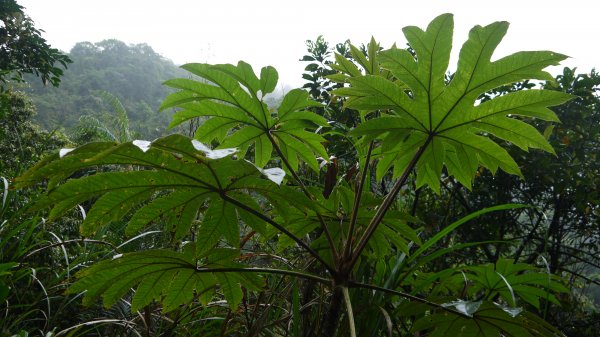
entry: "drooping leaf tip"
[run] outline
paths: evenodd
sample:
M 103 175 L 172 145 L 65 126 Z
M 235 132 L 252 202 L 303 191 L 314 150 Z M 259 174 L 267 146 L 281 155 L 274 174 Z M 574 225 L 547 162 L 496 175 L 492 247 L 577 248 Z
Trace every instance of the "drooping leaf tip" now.
M 141 151 L 145 153 L 146 152 L 149 150 L 152 142 L 151 141 L 139 140 L 135 140 L 131 143 L 135 146 L 138 147 Z
M 210 159 L 220 159 L 228 156 L 238 152 L 239 150 L 236 148 L 231 148 L 212 150 L 206 145 L 194 139 L 192 142 L 193 147 L 197 150 L 203 152 L 206 157 Z
M 74 148 L 64 148 L 59 150 L 59 158 L 63 158 L 66 155 L 74 150 Z

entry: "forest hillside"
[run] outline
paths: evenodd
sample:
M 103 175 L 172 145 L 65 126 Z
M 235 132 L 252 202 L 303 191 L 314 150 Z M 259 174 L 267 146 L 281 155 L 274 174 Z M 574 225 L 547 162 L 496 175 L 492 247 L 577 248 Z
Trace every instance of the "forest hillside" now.
M 73 62 L 64 73 L 60 87 L 44 86 L 42 82 L 34 80 L 32 76 L 27 78 L 31 84 L 28 93 L 37 109 L 37 121 L 44 129 L 51 130 L 63 128 L 71 134 L 78 125 L 81 116 L 91 116 L 106 122 L 115 117 L 111 107 L 102 97 L 102 92 L 108 92 L 119 100 L 127 112 L 132 130 L 148 138 L 160 136 L 164 131 L 170 117 L 168 113 L 158 113 L 158 107 L 170 90 L 161 84 L 169 78 L 185 76 L 183 72 L 171 61 L 164 58 L 146 44 L 127 44 L 118 40 L 111 39 L 95 43 L 87 42 L 78 42 L 68 54 Z

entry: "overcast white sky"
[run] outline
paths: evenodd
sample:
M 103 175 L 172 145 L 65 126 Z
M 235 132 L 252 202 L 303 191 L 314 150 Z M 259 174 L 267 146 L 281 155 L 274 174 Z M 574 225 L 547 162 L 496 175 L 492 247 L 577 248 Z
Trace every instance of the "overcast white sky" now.
M 496 57 L 522 50 L 550 50 L 572 56 L 563 64 L 585 71 L 600 65 L 599 26 L 600 1 L 592 0 L 497 0 L 493 1 L 459 0 L 362 0 L 302 0 L 298 1 L 272 0 L 195 0 L 18 0 L 39 28 L 45 30 L 45 38 L 55 47 L 68 52 L 76 42 L 84 41 L 97 42 L 111 37 L 130 43 L 146 43 L 163 56 L 179 64 L 190 62 L 233 63 L 243 59 L 252 65 L 257 73 L 263 65 L 271 65 L 277 68 L 283 81 L 297 87 L 303 83 L 301 76 L 305 64 L 297 61 L 306 53 L 305 40 L 322 35 L 332 44 L 349 39 L 355 44 L 366 43 L 372 35 L 386 47 L 397 41 L 400 47 L 406 42 L 400 30 L 406 25 L 416 25 L 423 28 L 437 15 L 448 12 L 455 14 L 455 55 L 466 38 L 469 29 L 478 24 L 485 25 L 494 21 L 505 20 L 511 23 L 508 33 L 497 52 Z

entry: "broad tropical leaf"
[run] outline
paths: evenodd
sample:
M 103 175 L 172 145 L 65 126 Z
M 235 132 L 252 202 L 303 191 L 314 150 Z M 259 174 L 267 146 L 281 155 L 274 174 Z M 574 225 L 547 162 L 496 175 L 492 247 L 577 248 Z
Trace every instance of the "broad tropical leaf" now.
M 191 302 L 195 297 L 206 292 L 217 298 L 221 292 L 232 309 L 236 309 L 241 300 L 241 285 L 250 290 L 259 290 L 262 285 L 261 277 L 255 273 L 229 273 L 219 272 L 225 268 L 241 268 L 245 267 L 231 259 L 240 253 L 236 250 L 214 250 L 214 256 L 196 256 L 194 247 L 185 247 L 184 253 L 165 250 L 152 250 L 127 254 L 103 261 L 77 273 L 78 280 L 68 290 L 69 294 L 85 291 L 83 303 L 89 306 L 102 297 L 105 306 L 109 307 L 135 288 L 131 308 L 133 313 L 154 301 L 161 303 L 165 312 L 172 311 L 181 305 Z M 204 296 L 200 298 L 211 298 Z
M 205 117 L 204 121 L 197 129 L 195 138 L 208 144 L 215 140 L 219 142 L 219 148 L 239 147 L 243 156 L 250 147 L 254 148 L 254 162 L 262 169 L 272 157 L 274 146 L 280 149 L 279 156 L 285 156 L 293 170 L 297 169 L 299 159 L 318 172 L 319 167 L 315 156 L 329 158 L 323 146 L 324 138 L 314 132 L 316 128 L 328 126 L 327 120 L 305 109 L 321 105 L 310 100 L 307 92 L 299 89 L 292 90 L 285 95 L 279 107 L 272 112 L 263 100 L 264 96 L 270 93 L 275 89 L 278 78 L 277 71 L 271 67 L 266 67 L 261 70 L 260 79 L 256 76 L 250 65 L 240 61 L 237 66 L 229 64 L 218 65 L 198 64 L 187 64 L 182 67 L 204 80 L 176 79 L 169 80 L 164 84 L 180 90 L 166 98 L 160 109 L 175 108 L 180 109 L 174 114 L 171 128 L 192 118 Z
M 368 246 L 368 252 L 377 257 L 382 257 L 394 249 L 409 254 L 409 245 L 421 245 L 421 240 L 418 235 L 419 230 L 412 229 L 407 223 L 419 223 L 419 220 L 403 212 L 397 211 L 390 211 L 386 215 L 372 240 Z M 325 223 L 331 234 L 334 242 L 339 244 L 336 249 L 341 250 L 344 242 L 344 236 L 348 231 L 355 199 L 355 194 L 346 183 L 342 183 L 334 187 L 331 194 L 326 199 L 322 194 L 314 193 L 316 197 L 316 202 L 321 208 L 319 214 Z M 319 218 L 314 214 L 306 214 L 296 210 L 290 210 L 291 215 L 287 220 L 288 228 L 295 236 L 302 237 L 320 226 Z M 363 230 L 375 213 L 373 209 L 381 203 L 380 199 L 375 197 L 373 193 L 364 191 L 358 211 L 357 221 L 355 225 L 359 230 Z M 322 236 L 313 241 L 313 248 L 325 254 L 329 253 L 330 247 L 325 236 Z M 282 249 L 294 244 L 294 241 L 287 237 L 281 237 L 278 242 L 278 248 Z M 271 236 L 275 235 L 276 231 L 271 231 Z
M 312 203 L 303 195 L 288 187 L 281 187 L 261 177 L 261 172 L 250 163 L 242 160 L 232 160 L 229 155 L 234 151 L 216 150 L 200 147 L 189 138 L 177 134 L 151 142 L 136 141 L 124 144 L 108 143 L 93 143 L 71 151 L 62 158 L 58 155 L 41 163 L 16 180 L 16 185 L 20 187 L 31 185 L 46 179 L 50 181 L 49 193 L 40 199 L 34 207 L 38 209 L 51 206 L 50 220 L 55 219 L 71 208 L 88 200 L 96 200 L 80 228 L 84 235 L 90 235 L 110 222 L 121 219 L 130 214 L 126 233 L 132 235 L 154 222 L 164 222 L 167 230 L 177 241 L 187 235 L 193 222 L 199 218 L 198 214 L 206 208 L 200 230 L 203 245 L 199 246 L 202 251 L 209 249 L 222 238 L 236 248 L 239 240 L 239 229 L 238 217 L 242 213 L 245 219 L 251 218 L 247 212 L 252 211 L 261 212 L 256 204 L 248 203 L 248 193 L 257 193 L 264 196 L 266 200 L 277 199 L 279 203 L 286 199 L 303 209 L 312 209 Z M 112 171 L 89 174 L 80 178 L 63 181 L 74 173 L 86 169 L 91 171 L 103 167 Z M 229 202 L 236 199 L 249 206 L 242 211 Z M 260 226 L 256 229 L 264 232 L 264 223 L 246 220 L 246 224 Z M 118 166 L 126 170 L 115 170 Z
M 529 264 L 521 263 L 514 264 L 512 260 L 502 259 L 493 264 L 489 264 L 480 266 L 472 266 L 464 268 L 467 279 L 473 284 L 469 290 L 473 294 L 484 292 L 488 298 L 493 298 L 499 296 L 503 301 L 511 306 L 517 306 L 519 300 L 527 302 L 540 310 L 540 300 L 544 300 L 552 302 L 558 305 L 559 302 L 555 295 L 557 293 L 568 293 L 569 291 L 558 277 L 550 274 L 545 271 L 540 272 L 537 268 Z
M 466 311 L 461 315 L 445 311 L 440 311 L 427 315 L 416 321 L 411 330 L 412 332 L 416 333 L 420 331 L 430 331 L 427 335 L 431 337 L 456 336 L 482 337 L 517 336 L 529 337 L 556 336 L 564 336 L 562 333 L 535 315 L 527 313 L 521 313 L 515 317 L 496 305 L 490 302 L 485 302 L 481 303 L 473 303 L 474 314 Z
M 382 74 L 357 75 L 355 69 L 348 70 L 344 78 L 351 86 L 334 91 L 338 95 L 348 97 L 346 106 L 360 110 L 378 111 L 383 117 L 371 119 L 354 130 L 352 135 L 382 140 L 377 171 L 378 178 L 393 167 L 394 176 L 399 176 L 407 167 L 411 159 L 416 156 L 417 187 L 428 185 L 439 192 L 439 180 L 443 167 L 461 183 L 470 188 L 478 166 L 483 166 L 494 172 L 499 168 L 511 174 L 521 175 L 518 165 L 508 153 L 495 141 L 503 140 L 524 149 L 535 148 L 553 152 L 545 138 L 534 128 L 522 121 L 522 117 L 537 118 L 548 121 L 558 121 L 556 115 L 546 107 L 568 101 L 572 96 L 560 92 L 544 90 L 529 90 L 510 93 L 479 104 L 478 97 L 499 86 L 529 79 L 552 80 L 552 76 L 542 70 L 547 66 L 556 65 L 567 56 L 547 51 L 519 52 L 491 62 L 492 54 L 507 31 L 508 22 L 496 22 L 484 27 L 477 26 L 472 29 L 460 52 L 457 70 L 448 83 L 446 77 L 452 47 L 453 19 L 452 14 L 444 14 L 433 20 L 425 31 L 415 27 L 406 27 L 403 31 L 415 54 L 395 47 L 381 52 L 378 56 Z M 342 63 L 337 69 L 350 68 Z
M 465 291 L 464 295 L 470 298 L 494 299 L 503 303 L 508 307 L 517 308 L 527 303 L 539 309 L 541 300 L 550 302 L 559 305 L 557 295 L 561 293 L 568 293 L 568 289 L 564 285 L 565 281 L 558 277 L 529 264 L 517 263 L 507 259 L 500 259 L 494 264 L 488 264 L 450 268 L 434 273 L 423 273 L 415 272 L 411 275 L 416 278 L 405 283 L 414 286 L 413 294 L 428 289 L 431 294 L 444 295 L 448 293 Z

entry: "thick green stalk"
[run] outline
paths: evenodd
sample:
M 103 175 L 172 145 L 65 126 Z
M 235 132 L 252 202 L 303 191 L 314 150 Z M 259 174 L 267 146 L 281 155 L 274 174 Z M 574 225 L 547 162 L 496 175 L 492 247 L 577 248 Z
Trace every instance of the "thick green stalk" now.
M 220 196 L 226 201 L 229 202 L 242 209 L 243 209 L 256 216 L 268 223 L 292 239 L 299 245 L 303 248 L 323 265 L 332 275 L 336 275 L 336 271 L 315 251 L 302 240 L 289 231 L 284 227 L 262 213 L 257 211 L 241 202 L 228 196 L 228 195 L 224 193 Z
M 446 311 L 455 315 L 461 316 L 465 318 L 472 318 L 472 317 L 464 313 L 451 309 L 451 307 L 447 307 L 437 303 L 429 301 L 425 299 L 406 293 L 399 291 L 368 284 L 352 281 L 348 281 L 348 287 L 353 288 L 360 288 L 374 290 L 379 291 L 390 294 L 399 296 L 413 301 L 422 303 L 430 306 L 436 308 Z
M 259 268 L 253 267 L 249 268 L 237 267 L 225 267 L 221 268 L 196 268 L 195 271 L 202 273 L 208 272 L 209 273 L 223 273 L 230 272 L 237 273 L 242 272 L 255 273 L 272 274 L 276 274 L 297 277 L 316 281 L 323 284 L 329 285 L 332 283 L 329 279 L 314 275 L 296 271 L 290 270 L 279 269 L 271 268 Z
M 434 138 L 431 134 L 422 146 L 417 151 L 405 169 L 402 175 L 396 182 L 381 204 L 378 208 L 376 213 L 371 220 L 365 232 L 358 243 L 350 261 L 345 267 L 345 272 L 348 273 L 350 272 L 365 248 L 368 242 L 383 219 L 383 218 L 391 206 L 401 188 L 406 182 L 410 174 L 414 168 L 430 142 Z
M 345 286 L 343 286 L 342 289 L 343 294 L 347 312 L 349 324 L 350 337 L 356 337 L 356 331 L 354 317 L 350 298 L 348 288 Z
M 278 154 L 284 164 L 290 172 L 301 188 L 304 194 L 311 200 L 315 200 L 315 198 L 308 190 L 300 178 L 292 167 L 287 159 L 283 154 L 279 146 L 275 140 L 269 132 L 266 132 L 267 135 L 275 150 Z M 337 262 L 339 255 L 336 246 L 323 218 L 319 212 L 315 211 L 318 219 L 323 230 L 325 234 L 329 244 L 332 250 L 333 259 Z
M 357 219 L 362 193 L 368 172 L 368 168 L 370 161 L 371 156 L 374 145 L 374 141 L 371 141 L 369 145 L 364 167 L 362 173 L 361 178 L 358 184 L 356 191 L 354 203 L 350 221 L 347 240 L 344 249 L 344 257 L 347 258 L 351 256 L 352 252 L 352 246 L 354 235 L 354 231 Z

